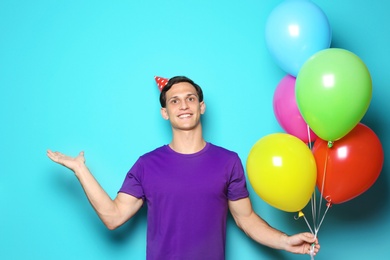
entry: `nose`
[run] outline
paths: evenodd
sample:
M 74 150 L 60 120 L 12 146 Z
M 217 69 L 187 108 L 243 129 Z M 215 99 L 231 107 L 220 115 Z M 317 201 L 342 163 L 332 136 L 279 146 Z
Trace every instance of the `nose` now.
M 183 100 L 180 104 L 180 109 L 183 110 L 187 109 L 188 107 L 187 100 Z

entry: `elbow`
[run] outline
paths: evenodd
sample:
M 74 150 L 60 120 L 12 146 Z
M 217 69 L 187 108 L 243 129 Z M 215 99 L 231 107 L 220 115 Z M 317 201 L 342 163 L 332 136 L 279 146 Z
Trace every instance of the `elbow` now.
M 105 225 L 107 228 L 108 229 L 112 231 L 113 230 L 117 229 L 119 226 L 118 225 L 106 224 Z
M 107 229 L 112 230 L 114 230 L 121 226 L 120 224 L 112 223 L 113 222 L 109 223 L 104 222 L 104 226 L 105 225 Z
M 246 235 L 250 235 L 248 234 L 252 232 L 250 231 L 255 228 L 257 225 L 256 218 L 257 220 L 257 215 L 253 213 L 247 216 L 235 217 L 234 218 L 235 222 L 238 228 L 242 230 Z
M 233 217 L 234 220 L 237 227 L 242 230 L 244 229 L 243 226 L 243 225 L 242 221 L 239 221 L 241 220 L 235 217 Z
M 112 219 L 111 220 L 107 220 L 101 219 L 104 224 L 105 225 L 107 229 L 112 230 L 114 230 L 121 226 L 123 223 L 124 222 L 120 222 Z

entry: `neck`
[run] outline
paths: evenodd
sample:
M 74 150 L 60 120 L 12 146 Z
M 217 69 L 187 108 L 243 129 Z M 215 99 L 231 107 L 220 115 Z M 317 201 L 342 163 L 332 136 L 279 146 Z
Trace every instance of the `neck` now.
M 174 131 L 173 134 L 173 138 L 170 144 L 169 145 L 173 150 L 179 153 L 188 154 L 190 154 L 198 152 L 204 148 L 206 144 L 206 142 L 203 138 L 202 133 L 202 131 Z

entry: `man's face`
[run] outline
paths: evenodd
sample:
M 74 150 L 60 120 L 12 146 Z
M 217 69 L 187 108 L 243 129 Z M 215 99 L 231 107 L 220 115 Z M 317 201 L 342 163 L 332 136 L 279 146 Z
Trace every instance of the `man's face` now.
M 200 117 L 205 111 L 205 105 L 203 101 L 199 103 L 199 98 L 197 94 L 196 90 L 190 83 L 186 82 L 181 82 L 173 85 L 166 93 L 166 107 L 161 109 L 161 113 L 164 119 L 170 120 L 173 129 L 182 130 L 191 130 L 197 127 L 200 123 Z

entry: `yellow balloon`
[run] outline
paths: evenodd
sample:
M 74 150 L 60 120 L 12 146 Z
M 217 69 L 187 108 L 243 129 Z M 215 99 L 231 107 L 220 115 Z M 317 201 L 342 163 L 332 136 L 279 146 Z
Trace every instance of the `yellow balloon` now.
M 316 164 L 314 156 L 308 146 L 302 141 L 296 137 L 285 133 L 278 133 L 268 135 L 258 140 L 252 148 L 247 159 L 246 166 L 249 180 L 257 195 L 273 207 L 289 212 L 297 212 L 303 209 L 309 201 L 314 191 L 316 182 Z

